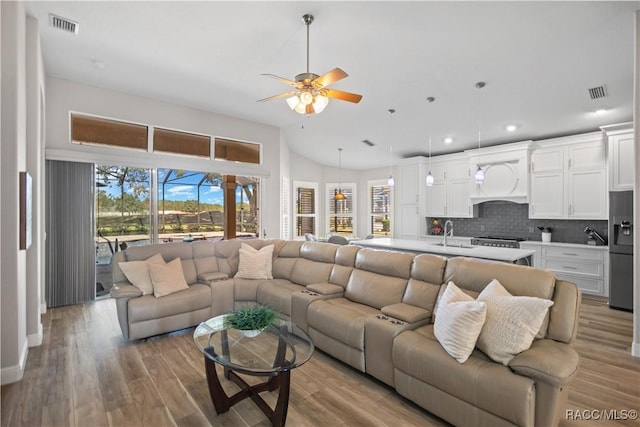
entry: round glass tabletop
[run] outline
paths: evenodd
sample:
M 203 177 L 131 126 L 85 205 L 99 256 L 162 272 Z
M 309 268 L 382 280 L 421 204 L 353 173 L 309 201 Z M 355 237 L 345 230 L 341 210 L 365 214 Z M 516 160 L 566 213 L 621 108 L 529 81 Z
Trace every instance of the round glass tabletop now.
M 296 326 L 289 317 L 281 315 L 268 327 L 261 331 L 246 331 L 233 329 L 226 325 L 225 318 L 230 314 L 224 314 L 200 323 L 194 333 L 194 341 L 199 350 L 208 358 L 228 369 L 239 372 L 256 375 L 263 375 L 291 369 L 301 365 L 310 359 L 314 351 L 314 345 L 308 334 Z

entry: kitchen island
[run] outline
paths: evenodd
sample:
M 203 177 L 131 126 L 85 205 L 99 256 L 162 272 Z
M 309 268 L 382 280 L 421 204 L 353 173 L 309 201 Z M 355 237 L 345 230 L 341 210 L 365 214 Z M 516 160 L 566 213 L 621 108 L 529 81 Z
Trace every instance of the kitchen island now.
M 374 249 L 391 250 L 414 253 L 428 253 L 442 255 L 446 257 L 452 257 L 461 256 L 508 262 L 529 265 L 531 265 L 531 256 L 537 251 L 529 249 L 523 249 L 505 248 L 481 246 L 467 246 L 455 244 L 444 246 L 437 244 L 416 240 L 385 238 L 373 238 L 375 239 L 357 240 L 350 241 L 350 244 Z

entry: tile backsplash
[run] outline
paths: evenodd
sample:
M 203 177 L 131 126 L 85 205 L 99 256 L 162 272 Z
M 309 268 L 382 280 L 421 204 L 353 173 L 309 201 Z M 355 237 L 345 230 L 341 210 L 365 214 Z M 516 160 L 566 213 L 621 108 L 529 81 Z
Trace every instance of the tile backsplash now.
M 454 223 L 454 235 L 471 237 L 482 236 L 497 236 L 520 237 L 528 240 L 541 241 L 541 233 L 537 227 L 553 227 L 552 242 L 575 243 L 587 243 L 587 237 L 583 229 L 590 227 L 606 238 L 608 233 L 608 222 L 604 220 L 573 220 L 551 219 L 528 219 L 529 205 L 509 202 L 493 201 L 483 203 L 478 205 L 478 216 L 474 218 L 447 218 L 441 219 L 444 226 L 444 220 L 449 219 Z M 427 230 L 430 230 L 431 217 L 427 217 Z

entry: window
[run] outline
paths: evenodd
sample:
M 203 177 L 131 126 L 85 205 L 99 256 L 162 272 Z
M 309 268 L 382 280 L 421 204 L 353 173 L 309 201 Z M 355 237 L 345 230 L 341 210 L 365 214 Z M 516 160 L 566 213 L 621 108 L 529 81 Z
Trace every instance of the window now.
M 290 213 L 291 209 L 290 204 L 290 182 L 289 178 L 283 176 L 281 182 L 281 216 L 282 220 L 281 225 L 281 239 L 287 240 L 291 238 L 290 229 Z
M 211 139 L 209 136 L 199 135 L 191 133 L 177 131 L 159 128 L 154 128 L 153 143 L 153 148 L 154 152 L 161 152 L 179 154 L 192 155 L 206 158 L 210 157 Z
M 260 144 L 243 142 L 219 138 L 215 138 L 215 159 L 220 160 L 235 161 L 249 163 L 260 164 Z
M 318 183 L 300 182 L 294 181 L 295 205 L 295 232 L 294 239 L 304 238 L 306 233 L 317 235 L 317 199 Z
M 93 144 L 147 150 L 148 144 L 148 128 L 147 126 L 77 114 L 71 114 L 71 137 L 73 143 L 78 144 Z
M 346 235 L 354 236 L 356 212 L 356 198 L 355 183 L 346 184 L 328 183 L 326 186 L 327 226 L 329 232 Z M 336 200 L 335 195 L 341 192 L 346 198 L 343 200 Z
M 378 180 L 374 181 L 369 181 L 368 185 L 369 189 L 369 234 L 387 236 L 391 235 L 392 203 L 391 190 L 388 186 L 386 180 Z

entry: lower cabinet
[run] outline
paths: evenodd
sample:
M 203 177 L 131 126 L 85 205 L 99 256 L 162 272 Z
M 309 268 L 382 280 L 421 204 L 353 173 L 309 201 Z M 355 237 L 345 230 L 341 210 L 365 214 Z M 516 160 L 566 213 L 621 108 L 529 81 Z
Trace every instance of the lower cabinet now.
M 520 248 L 536 250 L 533 259 L 533 267 L 553 270 L 558 278 L 575 283 L 580 289 L 585 294 L 607 297 L 609 293 L 608 278 L 609 259 L 607 246 L 593 246 L 578 244 L 546 243 L 527 241 L 520 244 Z

